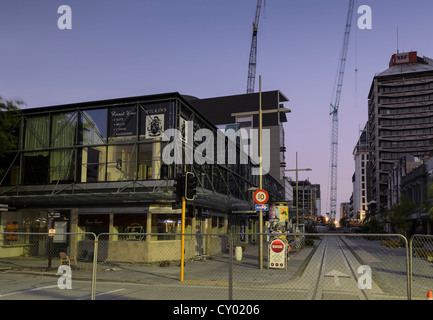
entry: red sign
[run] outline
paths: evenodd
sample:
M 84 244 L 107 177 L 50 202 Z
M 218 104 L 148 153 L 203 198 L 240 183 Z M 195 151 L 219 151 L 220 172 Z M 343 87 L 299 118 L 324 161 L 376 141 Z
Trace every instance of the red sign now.
M 272 251 L 276 253 L 280 253 L 281 252 L 284 250 L 285 245 L 282 241 L 278 240 L 276 240 L 272 242 L 271 247 Z
M 389 67 L 400 64 L 416 63 L 418 60 L 416 51 L 412 51 L 414 52 L 400 53 L 399 53 L 392 55 L 389 65 Z
M 263 204 L 267 203 L 269 199 L 269 195 L 266 190 L 261 189 L 257 189 L 259 190 L 256 190 L 253 197 L 255 202 L 258 204 Z

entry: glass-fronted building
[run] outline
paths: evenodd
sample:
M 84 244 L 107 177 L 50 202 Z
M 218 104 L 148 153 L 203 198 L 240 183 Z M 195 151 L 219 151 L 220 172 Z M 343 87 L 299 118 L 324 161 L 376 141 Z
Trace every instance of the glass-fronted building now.
M 158 243 L 179 242 L 181 208 L 176 201 L 174 190 L 174 180 L 178 173 L 193 172 L 198 179 L 196 198 L 188 203 L 185 233 L 226 233 L 230 231 L 230 220 L 235 218 L 235 212 L 253 211 L 252 190 L 258 187 L 259 176 L 252 175 L 253 164 L 249 158 L 247 163 L 216 163 L 222 152 L 226 158 L 233 143 L 228 137 L 224 138 L 223 150 L 217 140 L 218 129 L 204 117 L 179 93 L 167 93 L 156 95 L 143 96 L 20 110 L 18 125 L 9 133 L 17 138 L 15 148 L 0 156 L 0 204 L 7 206 L 6 211 L 1 212 L 0 231 L 47 232 L 49 225 L 49 212 L 55 212 L 54 228 L 61 232 L 125 233 L 131 230 L 147 233 L 167 233 L 167 237 L 155 236 L 140 237 L 141 245 L 147 248 Z M 205 142 L 213 144 L 214 148 L 200 149 L 201 155 L 211 160 L 201 164 L 189 158 L 203 142 L 194 135 L 201 129 L 208 129 L 216 138 Z M 284 200 L 284 187 L 268 174 L 263 179 L 272 200 Z M 83 237 L 73 245 L 67 241 L 59 246 L 59 250 L 80 251 L 80 241 L 86 241 Z M 181 161 L 167 163 L 166 158 L 173 159 L 173 143 L 181 148 Z M 169 129 L 177 129 L 181 136 L 163 137 Z M 249 218 L 250 224 L 249 229 L 255 228 L 255 218 L 253 213 Z M 117 241 L 127 241 L 124 236 L 113 237 Z M 235 145 L 238 158 L 243 153 L 239 147 Z M 153 261 L 150 252 L 144 261 Z

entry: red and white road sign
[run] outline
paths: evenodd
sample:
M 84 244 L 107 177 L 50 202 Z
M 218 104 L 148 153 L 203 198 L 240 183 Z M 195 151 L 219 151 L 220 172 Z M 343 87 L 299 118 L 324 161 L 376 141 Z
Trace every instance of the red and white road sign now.
M 258 204 L 263 204 L 267 203 L 269 199 L 269 195 L 266 190 L 260 189 L 259 189 L 254 192 L 254 197 L 253 195 L 254 201 Z
M 285 268 L 287 263 L 287 247 L 286 242 L 280 239 L 274 239 L 270 242 L 269 247 L 269 266 L 273 268 Z
M 278 240 L 274 240 L 271 244 L 271 250 L 276 253 L 279 253 L 284 250 L 285 245 L 282 241 L 277 239 Z

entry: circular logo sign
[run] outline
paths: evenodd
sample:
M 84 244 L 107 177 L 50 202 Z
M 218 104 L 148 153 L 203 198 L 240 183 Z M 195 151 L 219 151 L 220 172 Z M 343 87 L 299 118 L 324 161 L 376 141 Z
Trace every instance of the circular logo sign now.
M 257 189 L 259 190 L 256 190 L 253 197 L 256 203 L 259 204 L 263 204 L 267 203 L 269 199 L 269 195 L 266 190 L 261 189 Z
M 278 253 L 282 252 L 284 250 L 285 244 L 280 240 L 274 240 L 271 244 L 271 248 L 273 252 Z

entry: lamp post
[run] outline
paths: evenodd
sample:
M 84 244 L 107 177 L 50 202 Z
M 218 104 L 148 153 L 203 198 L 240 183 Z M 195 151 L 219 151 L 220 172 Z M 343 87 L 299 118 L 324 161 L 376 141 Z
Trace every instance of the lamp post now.
M 298 211 L 299 207 L 298 205 L 299 201 L 298 177 L 298 172 L 301 171 L 312 171 L 312 169 L 311 168 L 299 169 L 298 166 L 298 154 L 296 151 L 296 169 L 284 169 L 285 173 L 287 171 L 296 171 L 296 223 L 299 224 L 299 216 Z
M 255 115 L 259 115 L 259 161 L 260 161 L 259 165 L 260 169 L 259 180 L 259 189 L 262 189 L 262 178 L 263 174 L 262 167 L 262 114 L 281 113 L 290 113 L 291 111 L 290 109 L 286 108 L 270 109 L 262 110 L 262 100 L 261 79 L 261 75 L 259 75 L 259 111 L 253 111 L 234 113 L 231 114 L 232 117 L 244 116 Z M 259 213 L 259 244 L 258 249 L 259 269 L 263 269 L 263 238 L 262 234 L 263 230 L 263 215 L 261 211 Z

